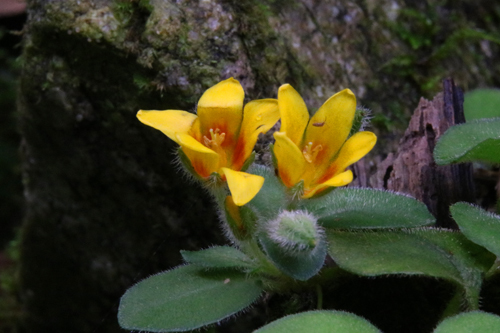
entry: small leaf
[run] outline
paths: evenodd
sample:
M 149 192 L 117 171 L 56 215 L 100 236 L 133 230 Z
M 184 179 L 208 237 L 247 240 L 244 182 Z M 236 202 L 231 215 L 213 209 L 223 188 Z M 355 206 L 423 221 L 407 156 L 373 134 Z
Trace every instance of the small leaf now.
M 306 332 L 323 333 L 357 333 L 361 332 L 366 333 L 380 333 L 382 332 L 365 319 L 350 313 L 341 311 L 309 311 L 287 316 L 277 320 L 253 332 L 256 333 L 302 333 Z
M 180 251 L 183 258 L 187 263 L 210 268 L 242 268 L 253 269 L 257 266 L 250 258 L 236 248 L 228 246 L 218 246 L 199 251 L 190 251 L 182 250 Z
M 118 311 L 118 320 L 121 327 L 126 329 L 155 332 L 185 331 L 195 329 L 213 323 L 230 316 L 252 304 L 262 292 L 255 280 L 238 271 L 227 270 L 208 271 L 190 264 L 151 276 L 133 286 L 122 296 Z
M 450 127 L 439 139 L 434 150 L 434 158 L 437 164 L 441 165 L 473 161 L 483 161 L 495 163 L 500 163 L 500 118 L 486 118 L 463 124 Z
M 477 333 L 498 332 L 500 328 L 500 316 L 480 311 L 471 311 L 473 312 L 462 313 L 452 317 L 447 318 L 437 326 L 433 333 Z
M 500 89 L 478 89 L 473 91 L 469 92 L 465 95 L 464 104 L 464 112 L 467 123 L 476 119 L 487 118 L 500 117 Z
M 432 224 L 436 221 L 423 203 L 413 198 L 408 196 L 387 191 L 363 188 L 339 188 L 324 196 L 316 199 L 302 200 L 303 207 L 318 217 L 318 222 L 323 226 L 327 228 L 389 228 L 412 227 L 423 226 Z
M 485 211 L 470 204 L 461 202 L 453 205 L 450 208 L 453 219 L 458 223 L 460 229 L 465 236 L 474 242 L 484 247 L 498 256 L 500 256 L 500 216 Z
M 267 235 L 262 234 L 260 238 L 261 243 L 268 256 L 271 260 L 281 271 L 295 279 L 303 281 L 307 280 L 316 274 L 322 267 L 325 260 L 327 249 L 327 244 L 323 237 L 319 239 L 318 243 L 312 250 L 296 251 L 281 247 L 281 246 L 272 240 Z
M 329 243 L 329 253 L 335 261 L 341 268 L 361 275 L 372 276 L 391 274 L 424 275 L 444 278 L 466 286 L 476 287 L 481 274 L 489 269 L 495 260 L 495 256 L 481 247 L 471 242 L 460 233 L 441 229 L 429 229 L 413 229 L 392 231 L 362 232 L 357 232 L 330 230 L 326 232 Z

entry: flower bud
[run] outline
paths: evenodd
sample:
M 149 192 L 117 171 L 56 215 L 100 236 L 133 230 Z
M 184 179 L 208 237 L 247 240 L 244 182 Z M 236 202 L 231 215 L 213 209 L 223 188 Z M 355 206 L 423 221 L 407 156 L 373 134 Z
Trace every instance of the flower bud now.
M 277 218 L 269 223 L 266 230 L 261 234 L 260 239 L 262 245 L 267 255 L 271 260 L 282 272 L 295 279 L 304 281 L 317 274 L 323 265 L 326 255 L 327 245 L 322 228 L 317 223 L 317 219 L 311 214 L 304 211 L 284 211 L 279 214 Z
M 323 231 L 317 224 L 316 218 L 310 213 L 303 211 L 284 211 L 277 216 L 277 218 L 269 223 L 268 236 L 273 242 L 287 251 L 300 252 L 308 252 L 313 250 L 320 242 L 323 236 Z

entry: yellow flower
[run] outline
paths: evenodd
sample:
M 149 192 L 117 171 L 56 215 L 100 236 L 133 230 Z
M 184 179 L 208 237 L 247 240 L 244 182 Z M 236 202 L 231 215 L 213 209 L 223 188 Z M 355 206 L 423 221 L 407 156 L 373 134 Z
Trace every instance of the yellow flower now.
M 287 187 L 292 187 L 303 180 L 303 193 L 302 198 L 309 198 L 330 187 L 344 186 L 352 181 L 353 177 L 351 170 L 344 171 L 348 166 L 358 161 L 372 149 L 376 142 L 376 137 L 374 133 L 365 131 L 356 133 L 348 139 L 353 123 L 356 109 L 356 98 L 350 90 L 346 89 L 330 97 L 310 119 L 305 103 L 297 91 L 287 83 L 279 88 L 278 101 L 282 121 L 280 131 L 273 134 L 276 140 L 274 147 L 274 153 L 277 160 L 277 167 L 280 178 Z
M 212 173 L 219 173 L 227 182 L 235 203 L 240 206 L 249 202 L 258 192 L 262 186 L 264 181 L 262 177 L 245 173 L 240 171 L 246 160 L 250 157 L 259 134 L 267 131 L 279 120 L 278 102 L 274 99 L 267 99 L 257 100 L 247 103 L 243 110 L 244 90 L 236 79 L 230 78 L 219 83 L 205 91 L 198 102 L 197 115 L 184 111 L 177 110 L 155 111 L 139 111 L 137 117 L 143 123 L 159 130 L 180 145 L 183 152 L 189 159 L 196 173 L 202 178 L 207 179 Z

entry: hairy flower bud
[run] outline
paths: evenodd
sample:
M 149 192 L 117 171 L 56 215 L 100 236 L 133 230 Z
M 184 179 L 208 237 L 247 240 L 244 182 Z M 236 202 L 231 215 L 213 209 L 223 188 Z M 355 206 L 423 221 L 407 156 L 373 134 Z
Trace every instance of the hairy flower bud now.
M 323 231 L 317 224 L 316 218 L 310 213 L 303 211 L 284 211 L 277 216 L 277 218 L 269 223 L 268 235 L 272 241 L 284 249 L 288 251 L 308 252 L 313 250 L 319 243 L 323 236 Z
M 325 239 L 323 230 L 317 223 L 317 219 L 311 214 L 305 211 L 282 211 L 276 219 L 269 222 L 266 229 L 260 236 L 261 243 L 268 256 L 275 265 L 284 273 L 296 279 L 304 281 L 318 273 L 324 263 L 327 245 Z

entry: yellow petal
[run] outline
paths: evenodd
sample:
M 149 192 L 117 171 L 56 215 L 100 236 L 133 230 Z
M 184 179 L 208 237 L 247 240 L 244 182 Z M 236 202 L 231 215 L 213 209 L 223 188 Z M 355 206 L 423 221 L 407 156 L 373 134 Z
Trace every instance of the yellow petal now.
M 306 104 L 298 92 L 293 87 L 288 84 L 284 84 L 279 88 L 278 97 L 279 110 L 281 117 L 281 127 L 280 132 L 286 132 L 288 136 L 295 145 L 299 146 L 302 140 L 305 129 L 309 120 L 309 115 Z
M 243 120 L 238 139 L 235 149 L 233 153 L 231 168 L 235 170 L 239 170 L 250 155 L 254 147 L 260 133 L 266 133 L 279 119 L 279 114 L 278 103 L 276 99 L 262 99 L 252 101 L 245 105 Z
M 191 128 L 188 134 L 189 134 L 197 140 L 197 141 L 202 142 L 203 139 L 201 133 L 201 131 L 200 120 L 198 116 L 193 122 L 191 126 Z
M 356 99 L 353 93 L 349 89 L 345 89 L 329 98 L 312 117 L 306 129 L 304 144 L 312 143 L 313 148 L 321 144 L 321 150 L 317 155 L 314 162 L 316 166 L 327 164 L 337 153 L 344 143 L 351 130 L 356 108 Z
M 331 163 L 328 168 L 323 174 L 319 176 L 317 182 L 321 183 L 344 171 L 347 167 L 356 162 L 368 153 L 372 149 L 376 142 L 377 138 L 374 133 L 365 131 L 367 132 L 359 132 L 355 134 L 345 142 L 339 153 Z
M 315 195 L 328 188 L 329 187 L 338 187 L 346 185 L 353 181 L 353 175 L 351 170 L 348 170 L 335 176 L 323 183 L 318 185 L 311 190 L 306 190 L 302 198 L 307 199 L 305 198 L 310 198 Z
M 302 174 L 304 173 L 306 162 L 302 153 L 299 149 L 284 132 L 275 132 L 274 135 L 275 140 L 274 149 L 274 154 L 277 160 L 279 177 L 287 187 L 291 187 L 300 181 Z
M 339 172 L 340 171 L 344 170 L 349 166 L 355 163 L 363 157 L 373 148 L 376 143 L 377 139 L 376 135 L 371 132 L 365 131 L 363 132 L 359 132 L 355 134 L 346 141 L 344 145 L 341 149 L 338 155 L 333 162 Z
M 244 92 L 242 87 L 238 81 L 232 78 L 230 78 L 217 84 L 205 91 L 198 102 L 197 113 L 200 120 L 200 126 L 201 136 L 205 136 L 210 139 L 210 129 L 216 130 L 219 129 L 221 133 L 225 133 L 225 138 L 221 145 L 223 148 L 230 147 L 234 147 L 235 141 L 240 128 L 243 116 L 243 106 Z
M 137 118 L 143 123 L 156 129 L 161 131 L 171 139 L 178 143 L 176 136 L 177 133 L 188 133 L 190 130 L 193 123 L 197 118 L 197 116 L 189 112 L 178 110 L 171 110 L 161 111 L 153 110 L 149 111 L 141 110 L 137 114 Z
M 234 203 L 238 206 L 242 206 L 246 204 L 252 200 L 262 187 L 264 182 L 264 178 L 260 176 L 256 175 L 249 174 L 244 172 L 237 171 L 227 168 L 220 168 L 226 177 L 229 189 L 231 193 Z
M 194 151 L 207 154 L 213 154 L 217 155 L 217 153 L 211 149 L 205 146 L 199 142 L 190 135 L 185 133 L 177 133 L 175 137 L 176 137 L 176 139 L 182 147 L 186 147 Z
M 188 134 L 177 134 L 176 137 L 183 151 L 190 160 L 192 165 L 195 170 L 201 177 L 205 178 L 210 176 L 214 172 L 218 172 L 220 165 L 220 157 L 217 153 L 210 149 L 204 146 Z

